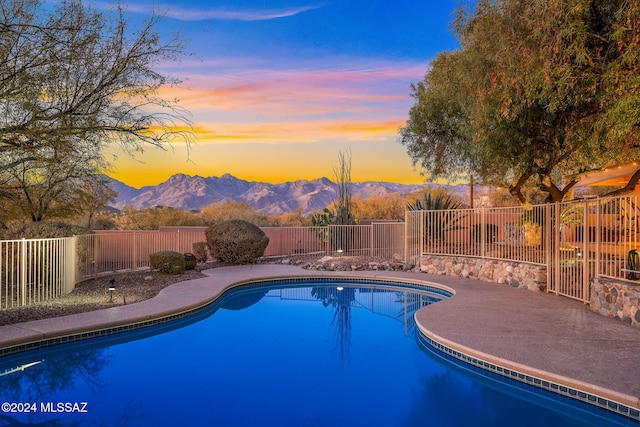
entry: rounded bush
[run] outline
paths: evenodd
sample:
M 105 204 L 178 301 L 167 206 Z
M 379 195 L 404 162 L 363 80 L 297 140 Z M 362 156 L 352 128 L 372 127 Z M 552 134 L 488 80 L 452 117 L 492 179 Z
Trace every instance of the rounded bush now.
M 192 253 L 185 253 L 184 255 L 185 265 L 185 269 L 187 270 L 191 270 L 196 268 L 197 264 L 197 260 L 196 256 Z
M 185 270 L 185 257 L 182 253 L 171 251 L 162 251 L 150 254 L 150 268 L 168 274 L 182 274 Z
M 263 255 L 269 241 L 269 239 L 261 229 L 255 225 L 243 220 L 228 220 L 213 225 L 207 228 L 205 232 L 207 243 L 211 256 L 222 262 L 234 264 L 240 264 L 253 263 Z
M 205 242 L 194 242 L 192 246 L 193 250 L 193 254 L 194 254 L 198 262 L 205 263 L 208 259 L 208 254 L 207 243 Z

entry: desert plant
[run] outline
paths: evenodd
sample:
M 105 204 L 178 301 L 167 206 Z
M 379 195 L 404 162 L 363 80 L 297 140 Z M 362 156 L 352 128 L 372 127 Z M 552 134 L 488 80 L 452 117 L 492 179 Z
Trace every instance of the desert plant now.
M 436 190 L 429 192 L 422 195 L 422 199 L 418 198 L 416 199 L 415 203 L 408 203 L 406 208 L 410 211 L 435 210 L 448 210 L 459 209 L 461 205 L 454 195 L 445 190 Z
M 197 262 L 205 263 L 208 259 L 208 255 L 207 244 L 206 242 L 196 242 L 192 244 L 193 253 L 196 258 Z
M 465 228 L 461 223 L 465 215 L 460 213 L 461 204 L 455 196 L 445 189 L 435 189 L 423 194 L 422 199 L 417 198 L 414 204 L 408 203 L 406 208 L 410 211 L 430 211 L 423 214 L 425 239 L 429 240 L 442 240 L 445 236 L 446 232 Z
M 185 270 L 185 256 L 179 252 L 169 251 L 162 251 L 150 254 L 150 268 L 168 274 L 182 274 Z
M 228 220 L 213 225 L 207 228 L 205 232 L 207 243 L 211 256 L 223 262 L 235 264 L 241 264 L 252 263 L 263 256 L 265 250 L 268 244 L 269 239 L 261 229 L 255 225 L 242 220 Z

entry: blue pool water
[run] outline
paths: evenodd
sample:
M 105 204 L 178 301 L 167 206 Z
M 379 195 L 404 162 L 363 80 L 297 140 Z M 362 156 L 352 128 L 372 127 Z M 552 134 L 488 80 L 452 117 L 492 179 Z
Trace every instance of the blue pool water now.
M 374 287 L 363 284 L 317 282 L 295 287 L 290 283 L 244 288 L 228 292 L 209 308 L 191 317 L 151 328 L 0 358 L 0 401 L 24 404 L 19 409 L 30 413 L 0 412 L 0 420 L 34 424 L 57 420 L 61 426 L 461 426 L 586 426 L 631 425 L 631 421 L 570 403 L 523 386 L 505 383 L 441 359 L 417 342 L 413 312 L 444 297 L 439 294 L 414 290 Z

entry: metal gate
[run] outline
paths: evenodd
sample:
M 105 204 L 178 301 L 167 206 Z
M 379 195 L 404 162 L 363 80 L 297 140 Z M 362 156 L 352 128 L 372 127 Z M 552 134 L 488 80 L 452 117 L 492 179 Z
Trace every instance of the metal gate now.
M 596 273 L 596 255 L 593 250 L 597 245 L 597 237 L 593 230 L 598 229 L 589 225 L 594 216 L 593 214 L 596 209 L 595 202 L 586 201 L 549 204 L 545 221 L 545 234 L 548 263 L 547 276 L 548 292 L 579 300 L 585 303 L 589 301 L 589 292 L 590 280 Z

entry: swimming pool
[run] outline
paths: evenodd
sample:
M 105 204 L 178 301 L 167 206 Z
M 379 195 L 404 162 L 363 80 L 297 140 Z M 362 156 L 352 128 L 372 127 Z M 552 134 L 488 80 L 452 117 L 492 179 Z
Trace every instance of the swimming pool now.
M 143 329 L 0 358 L 0 395 L 3 401 L 37 405 L 30 413 L 7 412 L 4 416 L 23 423 L 60 420 L 63 425 L 120 425 L 124 426 L 203 425 L 240 426 L 248 425 L 311 426 L 518 425 L 625 425 L 627 421 L 515 384 L 506 383 L 440 358 L 418 343 L 412 313 L 449 295 L 436 288 L 408 288 L 371 280 L 308 279 L 295 282 L 280 280 L 236 289 L 226 293 L 207 309 L 180 320 Z

